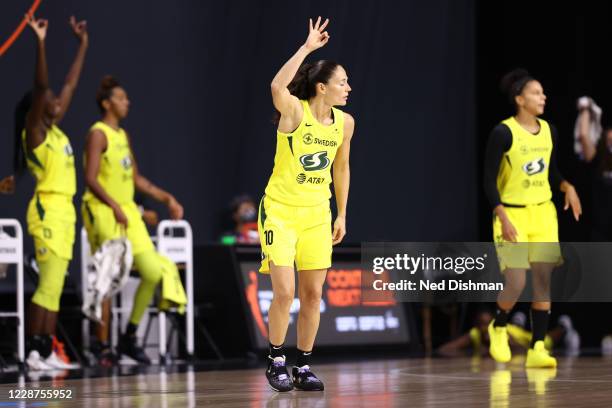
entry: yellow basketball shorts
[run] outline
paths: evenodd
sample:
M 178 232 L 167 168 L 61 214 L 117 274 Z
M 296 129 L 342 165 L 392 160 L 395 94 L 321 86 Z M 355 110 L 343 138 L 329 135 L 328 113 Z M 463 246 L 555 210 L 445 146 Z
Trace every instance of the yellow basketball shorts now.
M 538 262 L 559 264 L 563 262 L 559 245 L 557 211 L 551 200 L 545 203 L 523 207 L 512 207 L 506 206 L 505 210 L 511 223 L 517 231 L 517 242 L 513 243 L 503 240 L 501 222 L 497 216 L 493 216 L 493 236 L 501 272 L 508 268 L 517 269 L 530 269 L 530 263 Z
M 126 230 L 116 221 L 113 211 L 110 207 L 103 203 L 92 201 L 84 201 L 81 209 L 85 227 L 92 252 L 98 249 L 105 241 L 115 239 L 126 236 L 132 245 L 132 252 L 134 256 L 155 249 L 143 220 L 140 212 L 134 201 L 126 204 L 121 204 L 121 208 L 128 220 L 128 226 Z
M 317 206 L 305 207 L 289 206 L 264 196 L 260 203 L 258 225 L 262 252 L 261 273 L 269 273 L 269 261 L 278 266 L 296 266 L 298 271 L 303 270 L 311 270 L 326 269 L 331 266 L 332 242 L 331 210 L 327 202 Z
M 40 193 L 36 193 L 29 203 L 26 217 L 27 219 L 28 232 L 34 239 L 37 262 L 42 262 L 47 259 L 49 252 L 53 252 L 58 257 L 68 261 L 72 259 L 75 234 L 76 212 L 72 201 L 72 197 L 60 194 Z

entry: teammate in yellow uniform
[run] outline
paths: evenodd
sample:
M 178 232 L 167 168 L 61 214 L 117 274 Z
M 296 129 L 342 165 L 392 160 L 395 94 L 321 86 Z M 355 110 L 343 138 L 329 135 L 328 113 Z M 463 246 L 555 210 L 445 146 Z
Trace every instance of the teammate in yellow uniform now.
M 534 290 L 531 313 L 533 335 L 526 361 L 526 367 L 556 367 L 556 361 L 545 349 L 544 342 L 550 311 L 550 281 L 553 268 L 562 261 L 558 238 L 557 210 L 551 200 L 552 194 L 551 187 L 565 193 L 565 210 L 571 207 L 574 216 L 577 221 L 582 212 L 579 198 L 573 186 L 562 177 L 557 167 L 555 149 L 557 137 L 555 128 L 539 116 L 543 114 L 546 98 L 541 84 L 524 70 L 519 69 L 508 73 L 502 81 L 502 87 L 516 109 L 516 114 L 496 126 L 490 135 L 485 156 L 484 184 L 486 193 L 494 212 L 493 235 L 501 269 L 505 279 L 504 290 L 499 294 L 495 319 L 489 326 L 490 352 L 493 358 L 500 362 L 508 362 L 511 357 L 507 329 L 508 314 L 515 304 L 525 286 L 526 269 L 531 269 Z
M 37 37 L 37 56 L 34 86 L 31 92 L 27 93 L 19 103 L 15 112 L 15 169 L 17 176 L 27 167 L 36 180 L 36 187 L 27 211 L 28 231 L 34 240 L 35 255 L 39 270 L 39 280 L 29 308 L 28 325 L 28 356 L 26 362 L 30 370 L 43 370 L 53 368 L 69 368 L 53 348 L 53 342 L 64 281 L 69 262 L 72 258 L 76 217 L 73 202 L 76 186 L 74 156 L 69 139 L 57 126 L 64 116 L 69 106 L 80 75 L 88 45 L 88 36 L 85 22 L 77 23 L 73 16 L 70 20 L 70 25 L 80 45 L 59 97 L 49 88 L 45 46 L 45 41 L 48 25 L 46 20 L 30 17 L 27 22 Z
M 488 311 L 481 311 L 476 316 L 474 320 L 474 325 L 468 332 L 445 343 L 435 351 L 442 356 L 456 356 L 466 349 L 470 347 L 474 356 L 479 356 L 484 353 L 488 353 L 489 339 L 488 327 L 493 320 L 493 315 Z M 511 348 L 518 346 L 528 349 L 532 338 L 532 333 L 526 330 L 517 322 L 506 324 L 506 326 Z M 555 341 L 558 341 L 565 334 L 562 328 L 555 328 L 548 333 L 544 339 L 547 350 L 552 350 Z M 517 312 L 512 320 L 517 320 L 517 314 L 524 316 L 522 312 Z
M 136 344 L 136 329 L 154 294 L 155 289 L 162 277 L 164 262 L 155 249 L 134 199 L 135 189 L 167 205 L 172 219 L 179 219 L 183 217 L 183 208 L 171 194 L 157 187 L 139 173 L 127 132 L 120 127 L 120 122 L 128 115 L 129 103 L 126 91 L 114 77 L 107 76 L 103 78 L 97 93 L 96 99 L 103 118 L 92 126 L 88 135 L 85 159 L 85 177 L 87 189 L 83 197 L 82 214 L 90 245 L 93 252 L 107 240 L 118 238 L 125 234 L 131 243 L 135 266 L 141 277 L 141 282 L 137 290 L 129 323 L 126 330 L 119 343 L 118 351 L 142 363 L 149 364 L 150 362 L 143 349 Z
M 329 21 L 321 22 L 320 16 L 315 23 L 310 20 L 308 39 L 278 72 L 271 83 L 273 103 L 278 112 L 277 145 L 273 171 L 259 208 L 259 225 L 263 260 L 260 271 L 271 275 L 274 296 L 269 311 L 269 363 L 266 375 L 272 388 L 278 391 L 288 391 L 294 388 L 305 390 L 323 390 L 323 384 L 310 370 L 310 358 L 320 319 L 320 301 L 327 270 L 331 265 L 332 245 L 341 242 L 346 232 L 345 223 L 349 184 L 349 154 L 354 125 L 354 118 L 333 106 L 344 106 L 351 90 L 345 69 L 334 62 L 321 60 L 313 63 L 303 63 L 307 55 L 328 43 L 329 35 L 325 29 Z M 300 308 L 297 325 L 298 357 L 290 378 L 287 372 L 283 347 L 289 320 L 289 314 L 295 291 L 294 262 L 299 272 L 298 289 Z M 334 187 L 338 213 L 332 229 L 330 205 L 332 174 L 332 163 Z

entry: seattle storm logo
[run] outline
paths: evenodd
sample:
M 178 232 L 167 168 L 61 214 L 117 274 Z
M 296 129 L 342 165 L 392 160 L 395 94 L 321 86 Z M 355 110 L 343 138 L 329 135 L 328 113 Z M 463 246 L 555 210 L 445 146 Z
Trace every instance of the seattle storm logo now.
M 546 167 L 543 157 L 535 160 L 528 162 L 522 166 L 523 171 L 528 175 L 530 176 L 543 172 Z
M 64 147 L 64 153 L 68 156 L 73 156 L 74 153 L 72 148 L 70 144 L 66 144 Z
M 330 161 L 327 155 L 327 151 L 323 151 L 315 153 L 302 155 L 299 160 L 303 167 L 305 171 L 311 171 L 322 170 L 326 168 L 330 165 Z
M 132 166 L 132 161 L 130 156 L 128 155 L 121 160 L 121 166 L 126 170 L 130 169 Z

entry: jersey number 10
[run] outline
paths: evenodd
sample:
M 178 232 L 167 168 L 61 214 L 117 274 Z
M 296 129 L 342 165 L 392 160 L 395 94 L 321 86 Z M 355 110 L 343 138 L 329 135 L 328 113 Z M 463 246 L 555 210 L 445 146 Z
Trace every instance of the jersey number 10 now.
M 271 230 L 266 230 L 268 231 L 264 231 L 266 245 L 272 245 L 273 243 L 273 231 Z

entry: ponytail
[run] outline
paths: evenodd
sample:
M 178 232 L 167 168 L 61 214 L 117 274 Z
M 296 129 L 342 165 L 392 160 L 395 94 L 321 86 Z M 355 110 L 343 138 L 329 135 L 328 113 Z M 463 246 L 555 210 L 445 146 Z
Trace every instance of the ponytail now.
M 18 177 L 22 175 L 26 168 L 26 158 L 22 136 L 23 131 L 25 127 L 26 117 L 30 109 L 32 102 L 32 94 L 29 90 L 22 98 L 16 106 L 14 113 L 14 147 L 13 168 L 15 176 Z
M 321 83 L 326 84 L 332 76 L 339 64 L 335 62 L 326 60 L 320 60 L 313 63 L 306 63 L 302 64 L 287 88 L 291 94 L 301 100 L 309 100 L 316 95 L 316 84 Z M 280 112 L 276 111 L 272 122 L 277 125 L 280 119 Z

